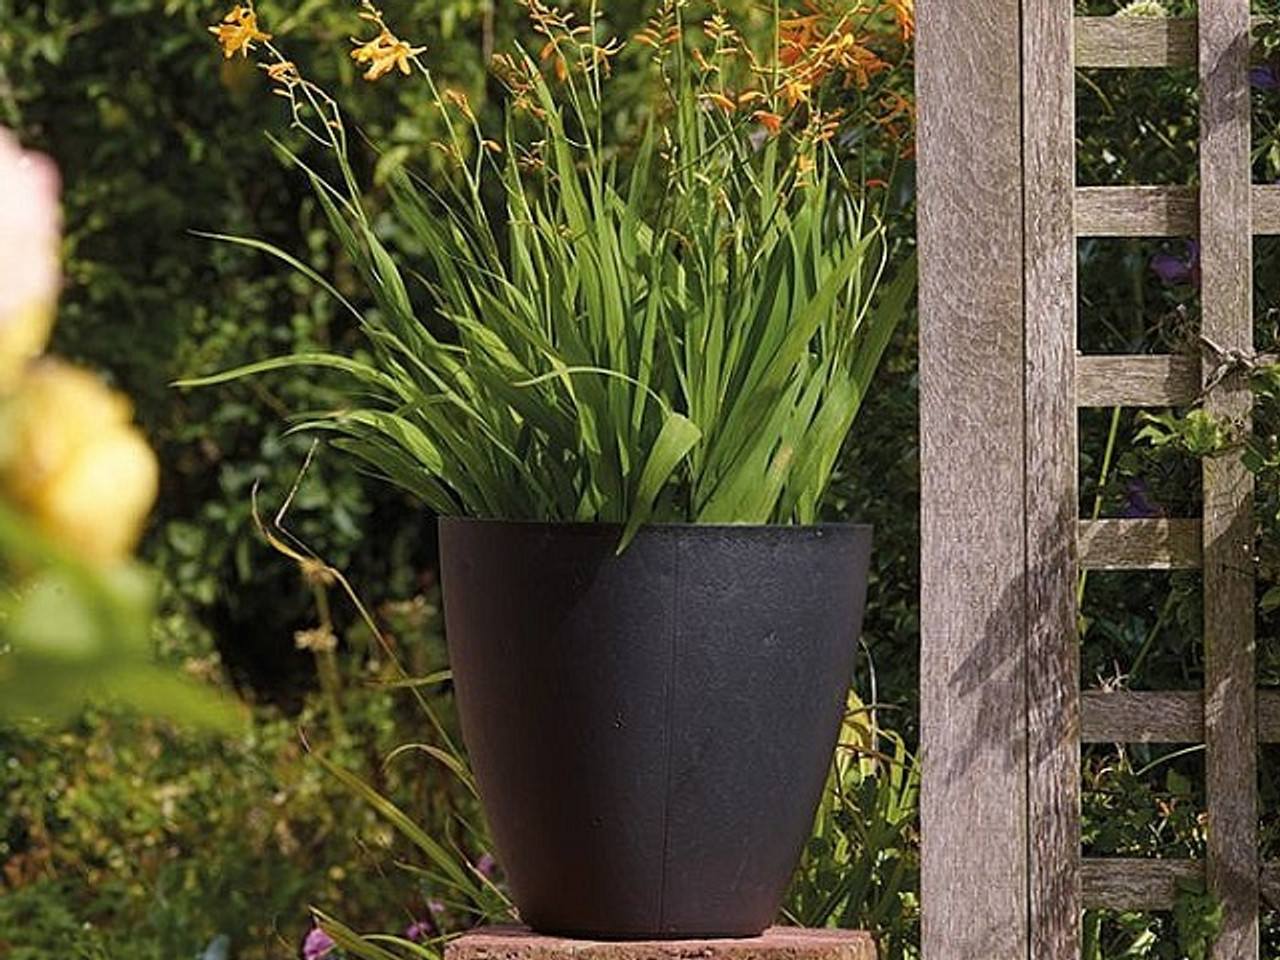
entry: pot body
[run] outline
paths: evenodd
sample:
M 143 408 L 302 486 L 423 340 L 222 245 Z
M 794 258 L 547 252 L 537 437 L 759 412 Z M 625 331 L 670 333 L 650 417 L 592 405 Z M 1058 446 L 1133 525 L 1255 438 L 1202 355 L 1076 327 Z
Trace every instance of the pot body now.
M 621 528 L 603 524 L 562 524 L 441 518 L 440 539 L 446 632 L 463 732 L 499 858 L 524 922 L 540 932 L 606 939 L 696 938 L 757 935 L 774 920 L 811 825 L 839 729 L 863 614 L 872 529 L 861 525 L 743 526 L 659 525 L 644 528 L 621 555 L 616 554 Z

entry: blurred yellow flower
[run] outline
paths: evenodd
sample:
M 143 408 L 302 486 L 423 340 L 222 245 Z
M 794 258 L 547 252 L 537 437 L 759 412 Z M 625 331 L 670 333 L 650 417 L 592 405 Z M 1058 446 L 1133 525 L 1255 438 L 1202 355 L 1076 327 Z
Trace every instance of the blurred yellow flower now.
M 46 535 L 86 562 L 105 566 L 122 560 L 132 551 L 158 492 L 159 470 L 154 454 L 133 423 L 129 399 L 105 386 L 94 374 L 49 358 L 29 367 L 18 388 L 0 407 L 0 494 L 10 497 Z
M 11 134 L 0 127 L 0 396 L 9 390 L 27 362 L 43 351 L 52 327 L 60 279 L 60 244 L 61 218 L 58 198 L 59 179 L 56 167 L 46 156 L 23 150 Z
M 54 321 L 56 311 L 54 301 L 34 299 L 0 318 L 0 399 L 13 390 L 27 364 L 42 353 L 48 340 Z
M 219 24 L 208 28 L 210 32 L 215 34 L 223 50 L 224 58 L 230 59 L 237 53 L 247 57 L 253 43 L 270 41 L 272 35 L 259 30 L 256 18 L 256 14 L 251 5 L 237 4 L 222 20 Z

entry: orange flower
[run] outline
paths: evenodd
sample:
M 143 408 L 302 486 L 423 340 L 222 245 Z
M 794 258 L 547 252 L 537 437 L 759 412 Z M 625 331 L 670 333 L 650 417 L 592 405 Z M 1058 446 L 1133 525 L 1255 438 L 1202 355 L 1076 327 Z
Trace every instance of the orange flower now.
M 220 24 L 208 28 L 209 32 L 214 33 L 223 49 L 224 58 L 231 59 L 237 52 L 246 57 L 254 42 L 265 42 L 270 40 L 272 35 L 259 29 L 254 11 L 250 5 L 237 4 L 222 20 Z
M 821 38 L 820 16 L 816 13 L 805 16 L 784 20 L 780 25 L 786 49 L 783 54 L 790 54 L 791 62 L 795 59 L 798 53 L 818 43 Z
M 474 123 L 476 118 L 470 104 L 467 94 L 463 91 L 452 88 L 447 88 L 442 93 L 442 97 L 444 101 L 451 104 L 456 107 L 463 116 L 469 121 Z
M 667 18 L 656 17 L 650 19 L 647 25 L 636 34 L 633 38 L 636 42 L 657 50 L 672 46 L 680 42 L 682 35 L 680 25 Z
M 762 110 L 758 110 L 751 115 L 753 119 L 761 123 L 769 133 L 771 135 L 775 136 L 780 132 L 782 124 L 782 118 L 777 114 Z
M 887 4 L 892 11 L 901 34 L 901 38 L 904 43 L 911 41 L 914 31 L 914 0 L 887 0 Z
M 568 75 L 568 65 L 566 59 L 560 51 L 557 40 L 551 39 L 546 42 L 540 52 L 539 57 L 543 62 L 552 61 L 553 70 L 557 80 L 564 81 Z
M 425 51 L 426 47 L 413 47 L 398 38 L 384 25 L 376 39 L 362 43 L 354 37 L 352 42 L 358 45 L 350 54 L 357 63 L 369 65 L 363 77 L 369 81 L 374 81 L 395 69 L 406 75 L 410 74 L 411 70 L 409 63 L 410 59 Z
M 707 61 L 701 50 L 695 48 L 692 51 L 692 58 L 701 70 L 705 72 L 713 72 L 716 68 Z
M 270 80 L 282 88 L 274 92 L 286 94 L 303 81 L 295 64 L 291 61 L 282 60 L 262 67 Z
M 622 50 L 622 43 L 615 38 L 611 38 L 604 46 L 593 44 L 584 44 L 581 50 L 585 60 L 585 69 L 589 72 L 600 69 L 606 77 L 612 74 L 612 59 Z
M 727 113 L 732 113 L 736 110 L 737 106 L 734 100 L 720 93 L 715 92 L 703 93 L 702 98 L 711 102 L 722 108 Z
M 880 97 L 880 104 L 885 112 L 878 122 L 885 124 L 901 119 L 911 123 L 914 119 L 915 110 L 913 102 L 901 93 L 889 89 Z
M 796 77 L 787 77 L 782 82 L 779 92 L 790 109 L 800 104 L 806 104 L 810 101 L 811 84 Z

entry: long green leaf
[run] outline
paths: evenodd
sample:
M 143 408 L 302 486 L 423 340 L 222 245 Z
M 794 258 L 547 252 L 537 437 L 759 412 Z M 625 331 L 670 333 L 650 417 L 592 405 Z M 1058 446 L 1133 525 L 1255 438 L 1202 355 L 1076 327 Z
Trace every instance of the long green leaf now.
M 204 387 L 228 382 L 260 374 L 279 370 L 311 367 L 333 369 L 350 375 L 370 386 L 398 395 L 403 394 L 403 384 L 383 371 L 370 365 L 339 354 L 316 352 L 302 352 L 247 364 L 214 374 L 180 379 L 174 382 L 173 386 L 184 388 Z
M 618 548 L 619 552 L 627 546 L 634 537 L 640 526 L 647 521 L 661 492 L 681 462 L 700 439 L 701 432 L 694 423 L 679 413 L 671 413 L 667 417 L 660 432 L 651 449 L 636 489 L 636 501 L 633 505 Z
M 389 800 L 355 774 L 317 753 L 311 753 L 324 770 L 363 800 L 428 857 L 429 861 L 448 879 L 455 889 L 471 892 L 475 885 L 467 873 L 458 863 L 458 854 L 448 849 L 430 836 L 414 821 Z

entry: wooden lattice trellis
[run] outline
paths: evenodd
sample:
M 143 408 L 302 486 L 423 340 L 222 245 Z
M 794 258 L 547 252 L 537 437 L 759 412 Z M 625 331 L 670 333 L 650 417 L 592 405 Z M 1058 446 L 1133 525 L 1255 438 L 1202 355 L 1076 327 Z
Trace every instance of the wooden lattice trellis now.
M 1259 895 L 1280 904 L 1280 864 L 1257 862 L 1256 744 L 1280 741 L 1280 696 L 1255 691 L 1251 555 L 1252 481 L 1233 455 L 1205 461 L 1203 519 L 1080 521 L 1077 506 L 1077 418 L 1082 407 L 1187 405 L 1203 393 L 1213 414 L 1247 420 L 1250 400 L 1244 377 L 1222 359 L 1252 353 L 1252 235 L 1280 232 L 1280 187 L 1250 185 L 1249 0 L 1203 0 L 1196 19 L 1075 18 L 1072 0 L 918 0 L 918 39 L 921 354 L 923 494 L 922 686 L 924 947 L 926 960 L 1074 960 L 1080 952 L 1080 913 L 1083 908 L 1168 909 L 1182 877 L 1202 875 L 1227 912 L 1214 960 L 1257 957 Z M 1089 569 L 1201 569 L 1204 589 L 1205 691 L 1197 692 L 1080 692 L 1074 588 L 1080 566 Z M 1079 237 L 1195 237 L 1201 240 L 1202 335 L 1216 347 L 1203 356 L 1083 356 L 1076 353 L 1076 250 Z M 1206 743 L 1208 850 L 1204 862 L 1080 858 L 1080 743 L 1139 742 Z M 1198 65 L 1200 96 L 1199 187 L 1076 187 L 1074 73 L 1077 67 L 1130 69 Z

